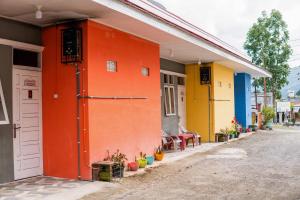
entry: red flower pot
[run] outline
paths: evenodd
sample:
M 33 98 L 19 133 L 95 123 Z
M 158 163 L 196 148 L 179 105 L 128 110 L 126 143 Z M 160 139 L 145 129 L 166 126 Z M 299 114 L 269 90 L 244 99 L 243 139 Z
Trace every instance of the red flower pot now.
M 137 171 L 139 167 L 138 163 L 136 162 L 130 162 L 129 164 L 128 162 L 128 167 L 129 171 Z

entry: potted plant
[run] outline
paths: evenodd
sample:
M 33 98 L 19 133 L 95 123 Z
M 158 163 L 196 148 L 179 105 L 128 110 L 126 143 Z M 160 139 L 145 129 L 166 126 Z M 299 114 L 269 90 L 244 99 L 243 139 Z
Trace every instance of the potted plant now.
M 128 163 L 128 170 L 131 171 L 137 171 L 139 167 L 139 164 L 136 162 L 132 162 Z
M 150 155 L 148 155 L 147 157 L 146 155 L 147 165 L 152 165 L 154 161 L 154 157 Z
M 120 178 L 124 176 L 124 173 L 125 163 L 127 160 L 127 159 L 126 155 L 120 152 L 118 148 L 117 152 L 114 153 L 110 158 L 111 161 L 115 163 L 114 164 L 112 168 L 113 171 L 112 172 L 113 177 L 120 177 Z
M 236 133 L 235 130 L 229 130 L 229 139 L 232 139 L 236 137 L 236 135 L 235 137 Z
M 164 153 L 161 146 L 157 147 L 159 148 L 156 148 L 154 156 L 155 156 L 155 160 L 159 161 L 163 160 L 164 157 Z
M 264 128 L 267 128 L 271 130 L 272 128 L 272 120 L 275 116 L 275 113 L 273 108 L 271 107 L 264 107 L 262 111 L 263 117 L 263 124 Z
M 237 122 L 236 117 L 233 117 L 235 118 L 231 121 L 232 125 L 232 130 L 231 135 L 232 133 L 232 138 L 238 138 L 240 134 L 242 128 L 240 124 L 239 126 L 238 120 Z
M 252 132 L 253 131 L 257 131 L 257 125 L 249 125 L 249 133 L 251 129 Z
M 145 168 L 147 164 L 146 154 L 143 154 L 141 151 L 140 153 L 140 157 L 137 161 L 139 165 L 139 168 Z
M 223 129 L 220 129 L 220 133 L 221 133 L 223 134 L 218 134 L 218 140 L 219 142 L 223 142 L 228 141 L 229 138 L 230 140 L 229 129 L 227 128 Z

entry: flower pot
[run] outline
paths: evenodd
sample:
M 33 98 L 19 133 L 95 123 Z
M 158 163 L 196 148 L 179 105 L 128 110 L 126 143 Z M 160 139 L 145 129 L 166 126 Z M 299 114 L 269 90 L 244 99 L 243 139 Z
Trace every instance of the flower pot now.
M 145 168 L 147 164 L 147 159 L 140 159 L 138 160 L 137 161 L 139 165 L 139 168 Z
M 273 124 L 273 122 L 271 120 L 267 122 L 265 126 L 267 128 L 271 130 L 272 130 Z
M 146 156 L 147 164 L 148 165 L 152 165 L 154 161 L 154 157 L 152 156 Z
M 155 153 L 155 160 L 159 161 L 163 160 L 164 156 L 164 153 Z
M 128 163 L 128 170 L 131 171 L 137 171 L 139 167 L 139 164 L 136 162 L 132 162 Z
M 119 164 L 116 164 L 112 166 L 112 177 L 118 178 L 122 178 L 124 175 L 124 166 L 123 166 Z

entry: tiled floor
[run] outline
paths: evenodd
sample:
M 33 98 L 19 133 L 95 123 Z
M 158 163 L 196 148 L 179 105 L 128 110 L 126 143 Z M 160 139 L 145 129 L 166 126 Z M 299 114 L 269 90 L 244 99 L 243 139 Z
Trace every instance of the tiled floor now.
M 0 185 L 0 200 L 40 200 L 40 199 L 44 200 L 49 199 L 57 200 L 64 199 L 75 199 L 79 198 L 84 195 L 96 191 L 102 187 L 104 183 L 96 182 L 92 182 L 72 180 L 63 179 L 48 177 L 33 177 L 35 178 L 26 179 L 7 184 Z

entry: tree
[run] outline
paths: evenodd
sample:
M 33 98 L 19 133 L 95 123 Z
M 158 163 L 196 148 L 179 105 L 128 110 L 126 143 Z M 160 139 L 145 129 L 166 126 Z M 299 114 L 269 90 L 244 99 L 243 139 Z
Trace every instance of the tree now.
M 250 28 L 247 34 L 247 38 L 244 44 L 244 47 L 248 55 L 252 58 L 252 62 L 257 65 L 267 70 L 272 74 L 272 78 L 266 78 L 266 88 L 268 92 L 272 92 L 273 96 L 273 106 L 275 106 L 275 100 L 280 97 L 280 91 L 283 86 L 288 83 L 287 79 L 289 72 L 289 66 L 288 61 L 292 53 L 292 50 L 289 44 L 289 33 L 287 29 L 287 25 L 284 21 L 280 12 L 276 10 L 272 10 L 269 16 L 265 11 L 262 12 L 262 16 L 258 18 L 256 23 Z M 254 82 L 263 88 L 264 80 L 265 79 L 261 78 Z
M 299 89 L 296 94 L 298 96 L 300 96 L 300 89 Z

